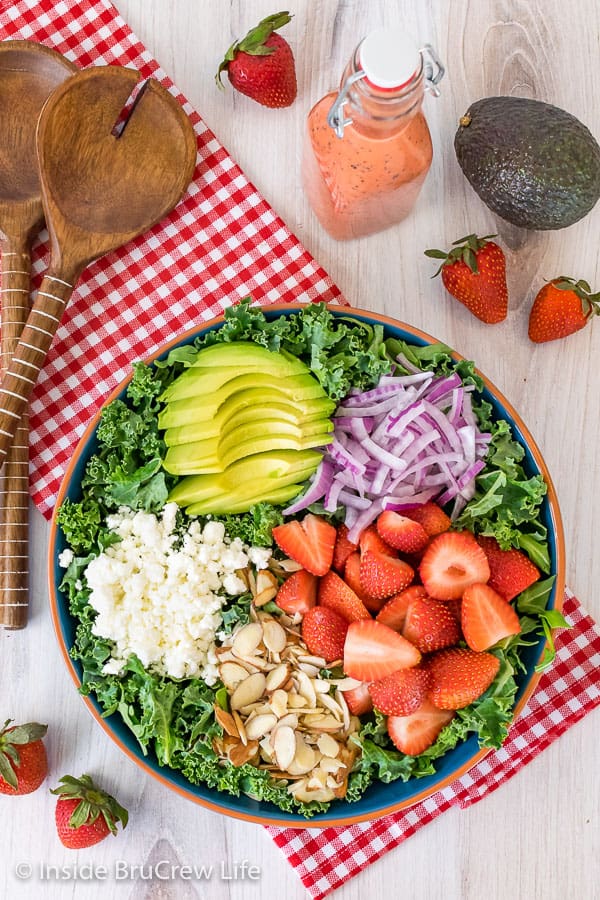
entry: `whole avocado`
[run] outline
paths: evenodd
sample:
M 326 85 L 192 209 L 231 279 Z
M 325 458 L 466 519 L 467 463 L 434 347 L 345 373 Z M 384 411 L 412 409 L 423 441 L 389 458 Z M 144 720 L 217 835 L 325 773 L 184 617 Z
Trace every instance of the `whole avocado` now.
M 461 169 L 478 195 L 491 210 L 514 225 L 533 230 L 547 230 L 564 228 L 584 217 L 593 208 L 600 196 L 600 146 L 586 126 L 571 114 L 550 104 L 531 99 L 506 96 L 485 98 L 473 103 L 461 119 L 454 141 L 455 152 Z

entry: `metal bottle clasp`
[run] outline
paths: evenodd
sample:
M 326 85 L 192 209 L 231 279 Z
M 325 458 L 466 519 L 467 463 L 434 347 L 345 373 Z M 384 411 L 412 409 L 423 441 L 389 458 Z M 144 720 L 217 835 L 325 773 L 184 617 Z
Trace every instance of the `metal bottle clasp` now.
M 364 70 L 360 70 L 347 78 L 336 98 L 327 116 L 327 124 L 335 131 L 337 138 L 343 138 L 344 128 L 352 123 L 352 119 L 344 117 L 344 106 L 347 101 L 347 96 L 351 87 L 358 81 L 366 76 Z
M 445 68 L 433 46 L 429 44 L 425 44 L 419 51 L 423 59 L 424 67 L 425 90 L 429 92 L 436 97 L 440 96 L 440 91 L 437 86 L 445 74 Z
M 339 92 L 327 116 L 327 123 L 335 132 L 337 138 L 343 138 L 345 127 L 351 125 L 353 120 L 344 116 L 344 106 L 347 101 L 349 91 L 355 83 L 365 77 L 365 71 L 359 70 L 348 77 Z M 437 98 L 441 92 L 437 86 L 445 74 L 445 67 L 431 44 L 425 44 L 419 51 L 423 61 L 425 89 Z

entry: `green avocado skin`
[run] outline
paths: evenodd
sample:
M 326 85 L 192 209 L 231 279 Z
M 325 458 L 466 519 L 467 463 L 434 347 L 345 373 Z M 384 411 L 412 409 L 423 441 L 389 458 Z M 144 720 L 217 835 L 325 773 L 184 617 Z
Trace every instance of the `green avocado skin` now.
M 600 146 L 587 127 L 571 114 L 553 105 L 532 99 L 499 96 L 482 99 L 472 104 L 463 119 L 470 119 L 469 124 L 459 124 L 454 143 L 457 159 L 466 178 L 484 203 L 499 216 L 515 225 L 532 230 L 550 230 L 564 228 L 576 222 L 590 212 L 600 196 Z

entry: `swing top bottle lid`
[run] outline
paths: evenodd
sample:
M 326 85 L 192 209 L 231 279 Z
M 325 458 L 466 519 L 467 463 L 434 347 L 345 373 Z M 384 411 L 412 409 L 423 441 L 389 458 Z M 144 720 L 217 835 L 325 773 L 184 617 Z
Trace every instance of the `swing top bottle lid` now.
M 401 27 L 394 28 L 382 28 L 371 31 L 359 46 L 359 63 L 367 81 L 375 87 L 386 90 L 398 89 L 409 83 L 422 66 L 422 58 L 415 39 Z

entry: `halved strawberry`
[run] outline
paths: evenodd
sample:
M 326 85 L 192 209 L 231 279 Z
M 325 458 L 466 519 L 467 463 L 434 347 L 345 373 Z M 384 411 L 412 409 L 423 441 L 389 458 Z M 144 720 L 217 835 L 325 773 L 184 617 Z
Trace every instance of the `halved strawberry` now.
M 282 610 L 292 615 L 296 613 L 304 616 L 308 610 L 316 605 L 317 595 L 317 577 L 303 568 L 293 573 L 283 582 L 276 595 L 275 602 Z
M 465 639 L 469 647 L 476 651 L 484 651 L 491 647 L 503 638 L 520 633 L 521 629 L 519 618 L 512 606 L 488 584 L 473 584 L 466 588 L 463 595 L 461 613 L 461 625 Z
M 373 704 L 371 696 L 369 692 L 369 685 L 366 683 L 362 683 L 357 687 L 342 693 L 350 712 L 354 715 L 360 716 L 371 712 L 373 708 Z
M 309 572 L 318 576 L 323 575 L 329 570 L 331 566 L 336 538 L 336 529 L 324 519 L 309 512 L 302 521 L 295 520 L 276 526 L 272 530 L 273 537 L 280 549 L 288 556 L 300 564 Z
M 369 685 L 369 691 L 375 708 L 386 715 L 393 715 L 406 716 L 416 711 L 424 700 L 429 686 L 430 679 L 429 672 L 420 666 L 407 669 L 399 670 Z
M 428 696 L 437 708 L 455 710 L 468 706 L 484 693 L 492 683 L 498 672 L 500 663 L 497 657 L 489 653 L 479 653 L 467 648 L 458 648 L 454 647 L 434 653 L 427 661 L 427 667 L 431 675 L 431 683 Z
M 406 618 L 406 614 L 410 603 L 415 597 L 427 597 L 425 589 L 420 585 L 412 585 L 401 592 L 393 596 L 385 602 L 383 606 L 376 616 L 376 620 L 390 627 L 396 631 L 401 632 Z
M 382 607 L 385 602 L 385 599 L 371 597 L 363 588 L 360 578 L 360 555 L 358 551 L 350 555 L 346 562 L 344 570 L 344 580 L 360 599 L 366 608 L 372 613 L 377 613 Z
M 342 574 L 347 560 L 350 555 L 358 550 L 358 544 L 352 542 L 348 540 L 348 527 L 343 523 L 338 526 L 332 564 L 332 568 Z
M 423 653 L 428 653 L 457 644 L 460 639 L 461 634 L 459 625 L 454 615 L 443 602 L 435 600 L 429 597 L 415 597 L 410 602 L 407 609 L 405 621 L 401 634 Z
M 374 550 L 370 550 L 361 554 L 360 567 L 360 580 L 364 590 L 372 597 L 378 599 L 388 598 L 408 587 L 414 579 L 414 569 L 403 560 L 385 555 Z
M 348 627 L 348 623 L 337 613 L 333 610 L 325 607 L 315 606 L 306 613 L 302 622 L 302 637 L 311 654 L 323 657 L 327 662 L 342 659 Z
M 507 601 L 510 601 L 540 578 L 540 571 L 525 553 L 517 549 L 503 550 L 494 537 L 481 535 L 477 539 L 479 544 L 485 552 L 490 568 L 490 577 L 487 583 Z
M 448 600 L 459 598 L 467 586 L 476 582 L 483 583 L 489 579 L 490 571 L 486 555 L 471 532 L 446 532 L 432 538 L 423 555 L 419 568 L 420 577 L 427 592 L 433 599 Z
M 378 680 L 395 671 L 416 665 L 420 662 L 421 654 L 411 643 L 387 626 L 370 619 L 350 622 L 344 647 L 343 662 L 344 673 L 357 680 L 369 682 Z
M 371 615 L 355 592 L 351 589 L 339 575 L 331 570 L 320 578 L 318 589 L 318 605 L 332 609 L 348 622 L 364 619 L 370 619 Z
M 436 503 L 429 501 L 418 507 L 408 510 L 403 513 L 406 517 L 411 519 L 419 523 L 430 537 L 432 537 L 449 530 L 451 525 L 451 519 Z
M 389 716 L 387 720 L 387 729 L 390 738 L 399 751 L 408 755 L 415 756 L 423 752 L 434 743 L 441 731 L 454 718 L 454 712 L 437 708 L 426 699 L 417 710 L 408 716 Z
M 378 533 L 389 546 L 404 553 L 418 553 L 424 549 L 428 542 L 429 538 L 424 528 L 417 522 L 392 510 L 384 510 L 377 519 L 376 526 Z
M 396 551 L 386 543 L 384 539 L 379 535 L 375 523 L 364 530 L 359 537 L 359 547 L 361 555 L 372 550 L 389 556 L 396 557 L 397 555 Z

